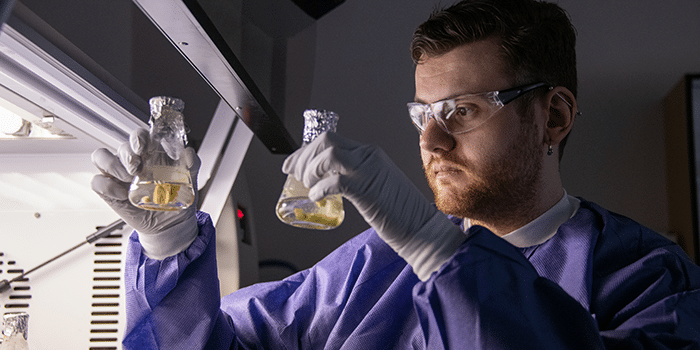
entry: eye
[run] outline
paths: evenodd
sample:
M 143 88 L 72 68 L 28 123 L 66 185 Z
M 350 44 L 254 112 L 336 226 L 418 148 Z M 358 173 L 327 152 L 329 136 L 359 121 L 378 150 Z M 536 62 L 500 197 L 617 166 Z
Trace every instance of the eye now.
M 473 123 L 478 119 L 478 108 L 476 108 L 470 104 L 461 104 L 454 107 L 454 108 L 444 121 L 450 130 L 458 130 L 466 128 L 470 128 Z
M 454 116 L 457 117 L 466 117 L 470 113 L 470 109 L 460 106 L 455 109 Z
M 461 122 L 466 121 L 468 121 L 476 116 L 476 111 L 477 109 L 470 106 L 462 105 L 455 107 L 453 114 L 452 112 L 451 118 L 456 119 L 457 119 Z

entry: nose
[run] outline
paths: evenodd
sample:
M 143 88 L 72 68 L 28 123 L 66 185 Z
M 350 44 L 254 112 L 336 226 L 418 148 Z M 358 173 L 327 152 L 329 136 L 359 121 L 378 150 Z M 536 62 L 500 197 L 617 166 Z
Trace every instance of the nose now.
M 456 144 L 454 137 L 441 128 L 437 121 L 432 117 L 428 122 L 424 130 L 421 135 L 419 144 L 421 149 L 427 152 L 438 153 L 450 152 L 455 148 Z

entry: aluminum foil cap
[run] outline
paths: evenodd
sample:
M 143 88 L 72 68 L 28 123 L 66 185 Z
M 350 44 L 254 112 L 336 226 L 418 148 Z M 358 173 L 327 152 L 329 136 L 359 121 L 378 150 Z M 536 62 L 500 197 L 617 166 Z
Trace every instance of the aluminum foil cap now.
M 184 116 L 182 112 L 184 109 L 184 102 L 180 99 L 172 97 L 162 96 L 153 97 L 149 100 L 151 117 L 149 123 L 151 128 L 150 132 L 152 140 L 161 144 L 164 149 L 171 158 L 176 160 L 179 159 L 184 147 L 188 143 L 187 136 L 187 128 L 184 122 Z
M 312 141 L 321 134 L 328 131 L 332 132 L 336 132 L 336 129 L 339 117 L 337 114 L 331 111 L 310 109 L 303 112 L 304 120 L 303 142 L 308 143 Z
M 164 113 L 171 111 L 182 113 L 184 109 L 184 101 L 180 99 L 172 97 L 164 96 L 156 96 L 149 99 L 150 110 L 150 114 L 153 119 L 157 119 L 161 117 Z
M 16 312 L 14 313 L 7 313 L 3 315 L 3 320 L 4 326 L 3 335 L 7 338 L 15 334 L 21 334 L 26 340 L 28 336 L 28 321 L 29 315 L 25 312 Z

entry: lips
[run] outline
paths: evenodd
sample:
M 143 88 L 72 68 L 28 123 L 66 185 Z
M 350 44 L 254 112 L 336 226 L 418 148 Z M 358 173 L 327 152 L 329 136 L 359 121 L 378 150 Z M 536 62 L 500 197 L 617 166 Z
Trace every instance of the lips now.
M 438 163 L 434 164 L 430 167 L 431 172 L 435 178 L 442 178 L 454 176 L 463 173 L 463 170 L 459 166 L 443 162 Z

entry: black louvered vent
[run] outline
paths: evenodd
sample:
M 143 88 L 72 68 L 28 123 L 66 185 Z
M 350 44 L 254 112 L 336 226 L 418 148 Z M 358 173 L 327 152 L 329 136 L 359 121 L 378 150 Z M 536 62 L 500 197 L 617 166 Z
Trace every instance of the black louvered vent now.
M 3 313 L 12 312 L 27 312 L 32 298 L 29 285 L 28 284 L 29 278 L 26 277 L 12 283 L 12 289 L 5 304 L 3 306 Z M 25 270 L 18 268 L 15 260 L 6 260 L 3 252 L 0 252 L 0 280 L 6 279 L 10 280 L 22 274 Z
M 120 302 L 123 292 L 121 280 L 122 276 L 122 234 L 113 234 L 100 240 L 95 246 L 93 273 L 93 290 L 91 303 L 90 332 L 90 350 L 116 350 L 119 339 L 118 330 L 119 322 Z

